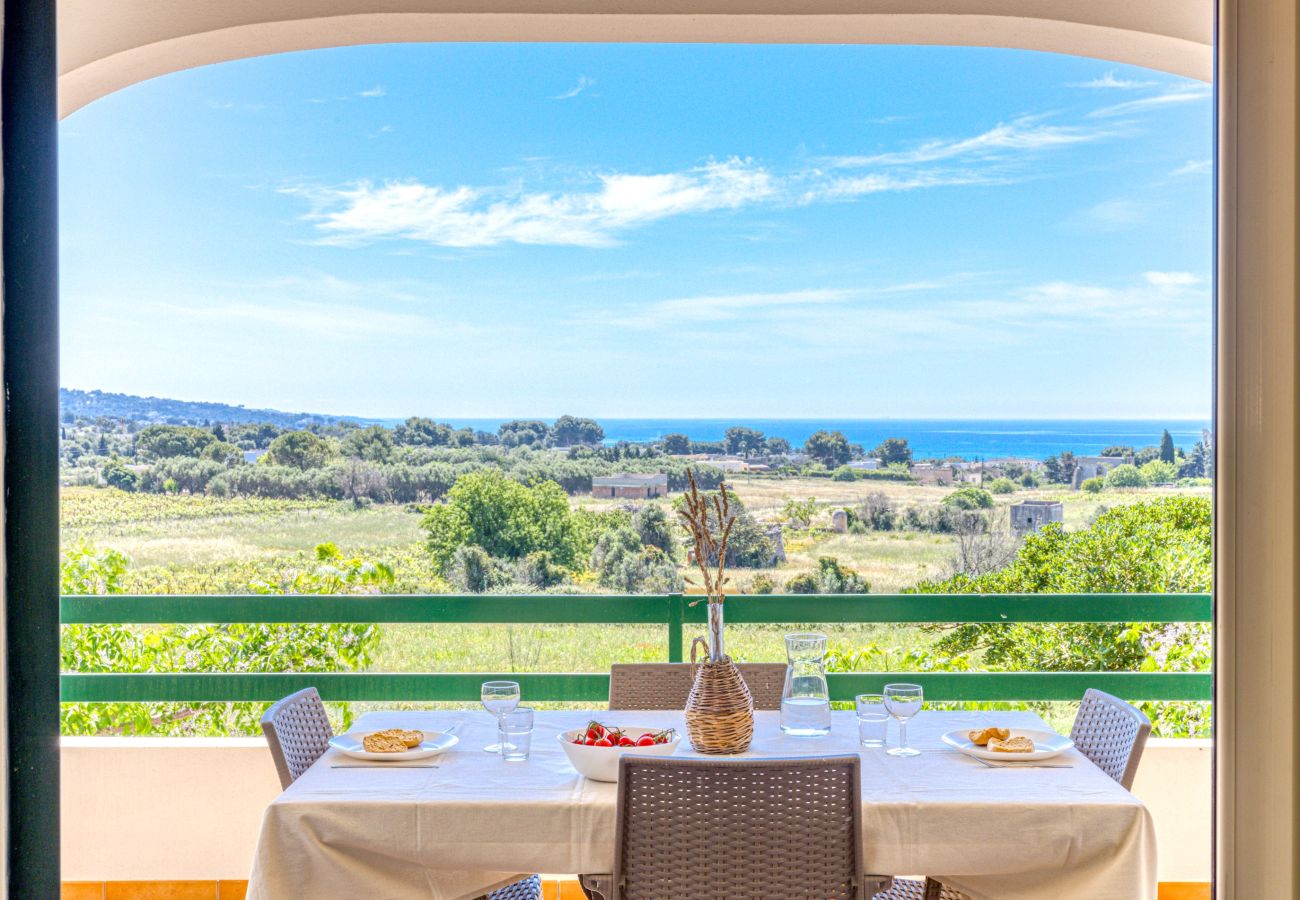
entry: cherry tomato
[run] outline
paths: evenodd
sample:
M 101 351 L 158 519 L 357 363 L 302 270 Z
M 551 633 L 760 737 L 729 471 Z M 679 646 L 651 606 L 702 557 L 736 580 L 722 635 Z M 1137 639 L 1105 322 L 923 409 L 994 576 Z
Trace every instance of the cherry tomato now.
M 597 744 L 597 740 L 590 737 L 589 736 L 586 740 L 581 742 L 588 746 L 593 746 Z
M 635 746 L 636 742 L 626 735 L 621 735 L 618 740 L 618 746 Z
M 636 740 L 636 746 L 644 747 L 648 746 L 652 746 L 656 744 L 656 741 L 654 736 L 650 734 L 645 734 Z

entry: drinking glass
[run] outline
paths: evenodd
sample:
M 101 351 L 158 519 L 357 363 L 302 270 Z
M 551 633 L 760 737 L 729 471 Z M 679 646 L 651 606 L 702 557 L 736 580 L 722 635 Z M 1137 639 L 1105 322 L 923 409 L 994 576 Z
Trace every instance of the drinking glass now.
M 923 703 L 923 689 L 919 684 L 894 683 L 885 685 L 883 692 L 886 710 L 898 721 L 900 732 L 899 746 L 887 751 L 890 756 L 907 757 L 918 755 L 920 751 L 908 746 L 906 729 L 908 721 L 921 710 Z
M 531 707 L 520 706 L 500 718 L 498 732 L 502 757 L 508 761 L 527 761 L 529 754 L 535 714 Z
M 859 725 L 859 737 L 861 745 L 867 747 L 884 747 L 886 742 L 887 723 L 890 716 L 885 706 L 885 697 L 880 694 L 859 694 L 855 699 L 855 707 Z
M 489 681 L 483 683 L 481 689 L 481 701 L 484 708 L 498 719 L 498 732 L 502 717 L 512 711 L 518 706 L 520 699 L 520 686 L 517 682 L 509 681 Z M 487 752 L 500 753 L 502 749 L 501 741 L 482 748 Z

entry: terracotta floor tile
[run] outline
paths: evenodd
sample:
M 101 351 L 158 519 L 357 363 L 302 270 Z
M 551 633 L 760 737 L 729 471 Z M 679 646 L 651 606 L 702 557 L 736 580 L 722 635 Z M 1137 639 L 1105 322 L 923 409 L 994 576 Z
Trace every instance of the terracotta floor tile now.
M 1211 887 L 1209 883 L 1187 882 L 1163 882 L 1159 884 L 1158 900 L 1211 900 Z
M 559 900 L 585 900 L 585 896 L 579 884 L 576 880 L 567 880 L 560 882 L 560 889 Z
M 63 882 L 61 888 L 61 900 L 102 900 L 104 890 L 102 882 Z
M 135 882 L 105 882 L 104 900 L 217 900 L 217 881 L 137 881 Z
M 218 900 L 245 900 L 248 883 L 246 880 L 223 880 L 218 883 Z

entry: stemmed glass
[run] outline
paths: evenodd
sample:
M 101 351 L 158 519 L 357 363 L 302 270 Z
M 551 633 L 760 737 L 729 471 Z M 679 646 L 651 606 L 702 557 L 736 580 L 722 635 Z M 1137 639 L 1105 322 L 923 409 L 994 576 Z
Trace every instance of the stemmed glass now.
M 484 708 L 498 720 L 498 733 L 500 733 L 502 719 L 517 707 L 521 699 L 520 684 L 512 681 L 489 681 L 483 683 L 481 689 L 481 702 Z M 500 753 L 503 745 L 498 742 L 482 748 L 485 752 Z
M 886 751 L 890 756 L 907 757 L 918 755 L 920 751 L 908 746 L 907 735 L 907 722 L 921 710 L 923 703 L 923 690 L 920 685 L 903 683 L 886 684 L 883 690 L 886 710 L 898 721 L 900 732 L 899 747 Z

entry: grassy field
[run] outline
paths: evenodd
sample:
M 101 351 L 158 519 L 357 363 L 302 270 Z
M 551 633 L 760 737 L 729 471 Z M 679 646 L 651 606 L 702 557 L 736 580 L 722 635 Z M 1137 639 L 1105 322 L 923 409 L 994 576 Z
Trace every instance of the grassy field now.
M 85 542 L 122 551 L 132 560 L 126 589 L 141 592 L 244 592 L 253 578 L 273 580 L 279 572 L 311 564 L 311 552 L 317 544 L 331 540 L 346 552 L 389 561 L 397 571 L 395 590 L 410 592 L 447 590 L 431 569 L 422 547 L 419 511 L 405 506 L 382 505 L 359 509 L 343 502 L 289 501 L 128 494 L 93 488 L 65 488 L 62 496 L 63 546 Z M 787 499 L 815 498 L 820 512 L 811 529 L 786 530 L 787 564 L 763 571 L 779 583 L 814 566 L 818 557 L 832 555 L 868 579 L 874 592 L 895 592 L 929 578 L 944 578 L 950 571 L 953 537 L 915 532 L 836 534 L 826 528 L 830 509 L 858 504 L 869 493 L 884 492 L 897 507 L 938 504 L 951 489 L 873 481 L 845 483 L 821 479 L 764 479 L 740 477 L 733 487 L 759 521 L 777 522 Z M 384 671 L 447 671 L 502 670 L 603 671 L 613 661 L 654 661 L 666 658 L 665 629 L 636 626 L 480 626 L 388 625 L 373 669 Z M 1089 495 L 1055 489 L 1023 491 L 995 498 L 999 508 L 1022 499 L 1058 499 L 1064 501 L 1067 528 L 1083 527 L 1100 509 L 1172 492 L 1148 490 Z M 929 646 L 932 637 L 921 629 L 890 626 L 848 626 L 829 630 L 832 643 L 848 648 L 872 644 L 900 653 Z M 754 661 L 781 659 L 784 626 L 729 628 L 729 648 L 738 658 Z M 737 570 L 736 585 L 742 591 L 760 570 Z M 617 504 L 581 496 L 573 504 L 602 509 Z

